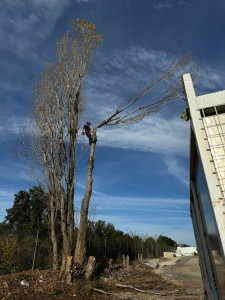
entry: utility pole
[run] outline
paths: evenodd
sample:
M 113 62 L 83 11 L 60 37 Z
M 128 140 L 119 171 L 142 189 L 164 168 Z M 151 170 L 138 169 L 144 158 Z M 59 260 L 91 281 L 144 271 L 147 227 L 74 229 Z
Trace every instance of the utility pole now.
M 32 270 L 34 269 L 35 260 L 36 256 L 37 244 L 38 242 L 39 230 L 38 230 L 36 238 L 35 248 L 34 253 L 33 259 Z

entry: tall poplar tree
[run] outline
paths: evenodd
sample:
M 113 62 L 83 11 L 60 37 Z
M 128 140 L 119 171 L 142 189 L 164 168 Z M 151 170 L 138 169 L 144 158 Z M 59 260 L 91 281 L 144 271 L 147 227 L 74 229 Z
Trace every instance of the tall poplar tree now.
M 63 242 L 62 253 L 62 264 L 60 270 L 61 277 L 66 281 L 70 281 L 70 271 L 67 258 L 73 254 L 74 250 L 74 192 L 76 165 L 76 143 L 80 121 L 80 117 L 84 111 L 85 105 L 83 94 L 84 86 L 88 75 L 93 68 L 96 48 L 101 44 L 102 36 L 96 32 L 94 24 L 86 21 L 85 19 L 79 20 L 71 21 L 71 27 L 56 44 L 55 59 L 54 63 L 46 63 L 45 70 L 38 76 L 34 79 L 34 83 L 32 87 L 32 106 L 31 123 L 29 129 L 23 135 L 19 148 L 19 153 L 29 157 L 33 163 L 33 168 L 36 180 L 42 185 L 49 195 L 47 205 L 50 211 L 50 219 L 51 237 L 53 248 L 53 268 L 55 271 L 58 267 L 58 257 L 57 240 L 55 228 L 55 222 L 59 211 L 60 217 L 61 229 Z

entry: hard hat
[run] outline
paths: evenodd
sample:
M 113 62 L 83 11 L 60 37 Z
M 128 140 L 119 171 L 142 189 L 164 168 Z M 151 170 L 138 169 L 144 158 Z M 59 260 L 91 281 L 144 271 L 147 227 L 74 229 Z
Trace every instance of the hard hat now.
M 90 121 L 87 121 L 87 124 L 90 124 Z

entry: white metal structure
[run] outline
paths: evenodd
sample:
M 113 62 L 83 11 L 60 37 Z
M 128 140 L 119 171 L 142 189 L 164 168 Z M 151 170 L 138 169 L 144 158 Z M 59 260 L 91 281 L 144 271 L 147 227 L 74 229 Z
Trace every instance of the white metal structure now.
M 200 96 L 196 97 L 190 74 L 184 74 L 183 80 L 191 122 L 191 137 L 190 160 L 190 198 L 191 214 L 195 235 L 197 245 L 202 276 L 206 297 L 206 299 L 217 300 L 225 299 L 225 200 L 225 91 Z

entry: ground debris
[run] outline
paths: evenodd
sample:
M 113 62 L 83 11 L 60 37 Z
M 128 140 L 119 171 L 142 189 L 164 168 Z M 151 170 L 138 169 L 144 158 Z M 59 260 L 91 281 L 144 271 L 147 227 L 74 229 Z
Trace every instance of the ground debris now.
M 142 290 L 129 285 L 120 284 L 116 284 L 117 287 L 126 288 L 132 289 L 138 292 L 143 293 L 151 294 L 156 295 L 166 296 L 173 293 L 179 292 L 179 290 L 177 290 L 166 292 L 161 292 L 150 290 Z
M 111 299 L 123 299 L 148 300 L 152 299 L 158 300 L 177 299 L 181 299 L 204 300 L 203 291 L 201 282 L 196 282 L 180 280 L 174 280 L 171 278 L 165 278 L 160 275 L 155 273 L 153 268 L 147 265 L 138 263 L 133 265 L 133 268 L 129 270 L 129 273 L 123 270 L 112 273 L 108 281 L 111 285 L 108 291 L 114 293 L 114 296 L 106 295 Z M 106 291 L 106 287 L 104 290 Z
M 155 273 L 153 268 L 140 263 L 133 263 L 132 268 L 126 269 L 120 268 L 106 274 L 102 274 L 102 277 L 87 281 L 77 281 L 70 285 L 63 284 L 59 279 L 57 272 L 53 272 L 49 270 L 33 270 L 12 274 L 4 275 L 0 276 L 0 300 L 22 299 L 25 300 L 31 299 L 36 300 L 50 300 L 54 299 L 61 300 L 65 299 L 86 300 L 135 300 L 160 300 L 179 299 L 204 300 L 202 284 L 194 280 L 181 280 L 170 277 L 165 278 L 164 276 Z M 29 282 L 29 287 L 20 285 L 22 280 Z
M 29 285 L 30 285 L 28 281 L 24 280 L 23 280 L 19 283 L 23 286 L 29 287 Z

